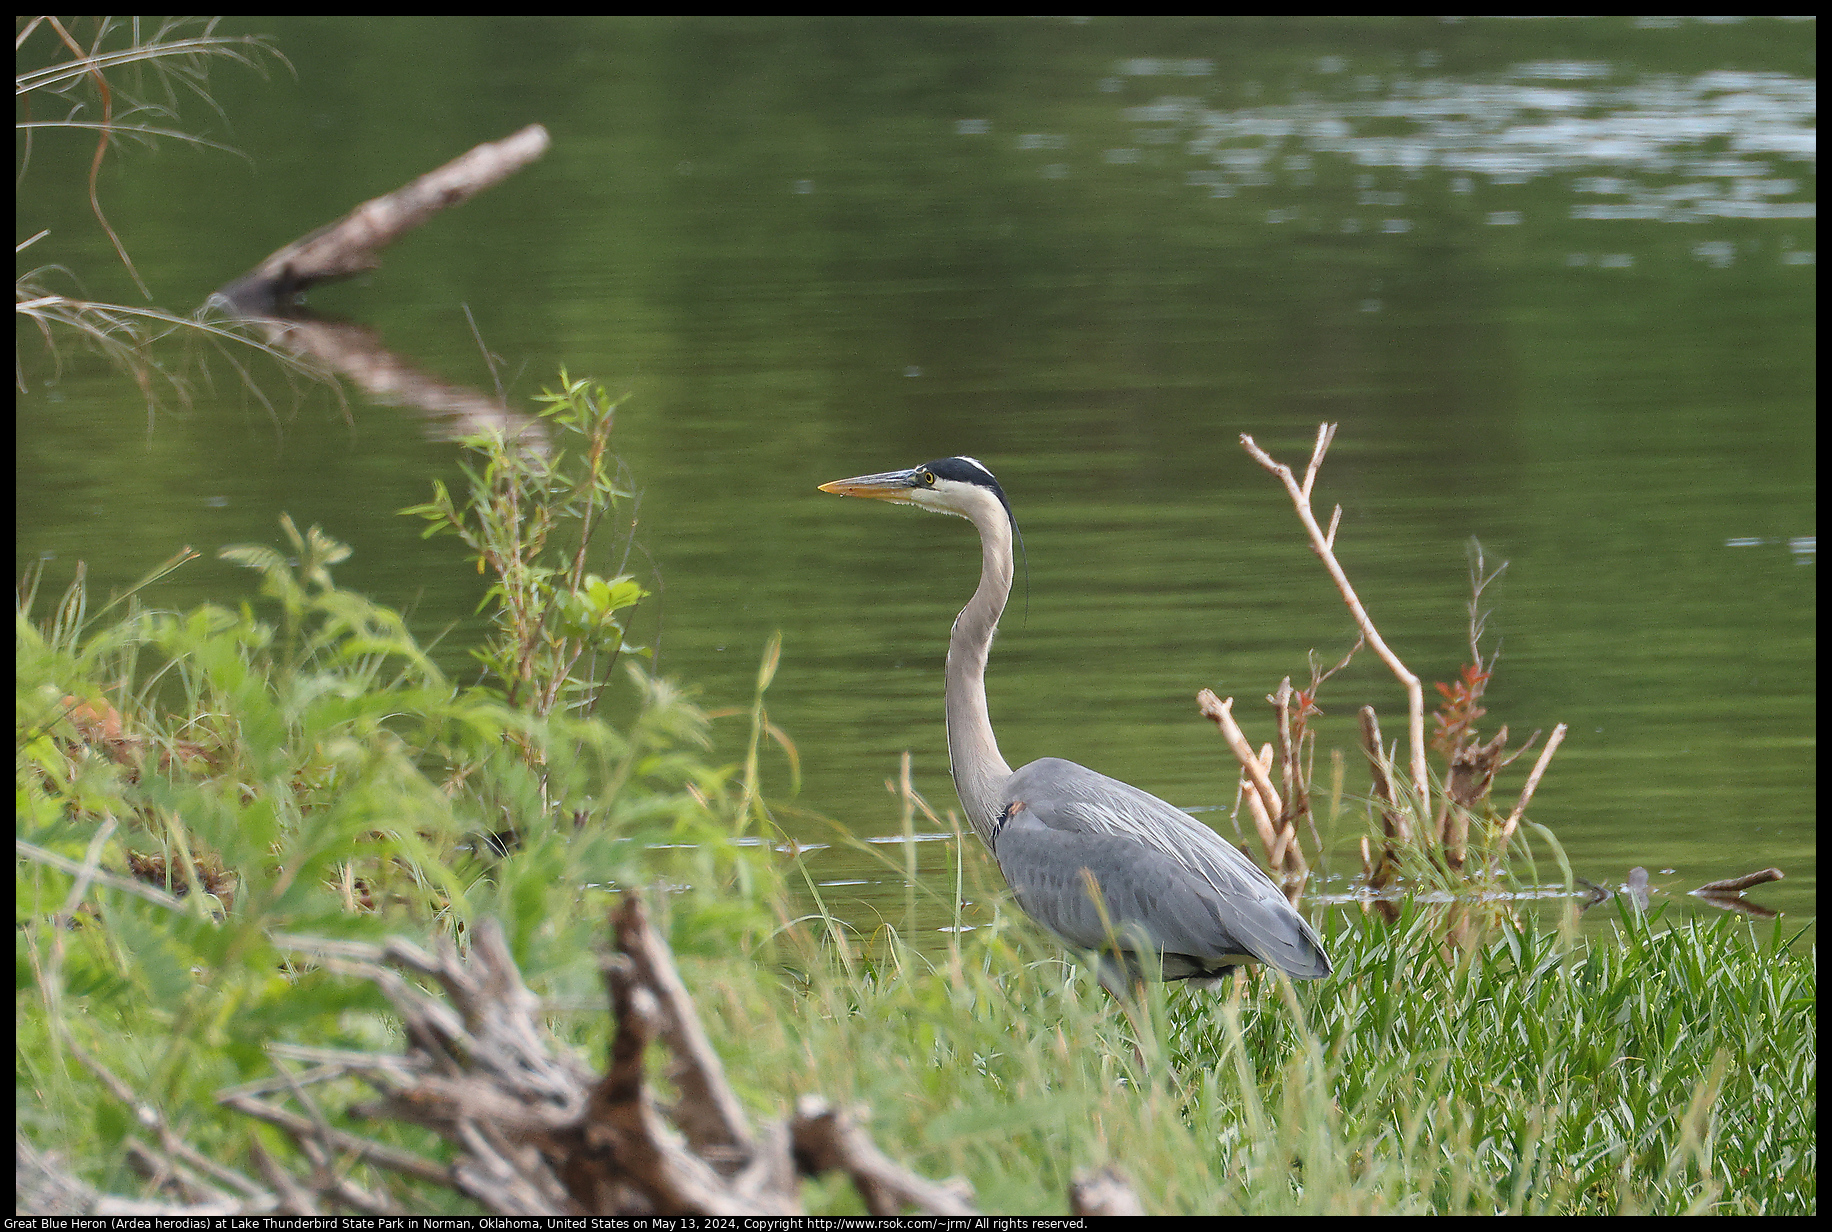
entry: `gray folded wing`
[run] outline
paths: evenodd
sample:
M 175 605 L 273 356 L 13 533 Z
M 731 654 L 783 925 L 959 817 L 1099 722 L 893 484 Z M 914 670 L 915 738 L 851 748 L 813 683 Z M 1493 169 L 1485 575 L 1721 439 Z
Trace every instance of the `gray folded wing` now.
M 1259 868 L 1210 829 L 1150 794 L 1062 759 L 1044 759 L 1019 769 L 1008 783 L 1009 808 L 993 839 L 994 854 L 1024 909 L 1058 937 L 1080 948 L 1154 949 L 1164 954 L 1164 974 L 1171 979 L 1249 958 L 1268 963 L 1300 979 L 1327 976 L 1331 966 L 1314 931 Z

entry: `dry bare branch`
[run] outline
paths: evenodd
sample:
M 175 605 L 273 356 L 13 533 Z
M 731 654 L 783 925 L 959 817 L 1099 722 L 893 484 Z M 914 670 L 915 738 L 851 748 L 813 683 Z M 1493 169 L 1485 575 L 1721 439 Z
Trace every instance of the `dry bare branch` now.
M 401 1015 L 410 1047 L 405 1055 L 299 1048 L 274 1049 L 311 1065 L 306 1072 L 219 1091 L 222 1105 L 274 1126 L 292 1139 L 309 1168 L 288 1167 L 255 1147 L 250 1150 L 264 1186 L 204 1158 L 172 1133 L 158 1112 L 100 1065 L 89 1063 L 146 1128 L 160 1132 L 162 1151 L 136 1143 L 136 1166 L 158 1186 L 186 1200 L 186 1206 L 98 1194 L 18 1138 L 20 1211 L 157 1215 L 316 1214 L 334 1208 L 369 1214 L 399 1215 L 403 1206 L 387 1189 L 359 1184 L 351 1169 L 370 1168 L 453 1190 L 496 1215 L 801 1215 L 799 1174 L 839 1168 L 851 1178 L 867 1208 L 878 1214 L 974 1215 L 971 1190 L 963 1181 L 929 1182 L 883 1155 L 862 1127 L 864 1110 L 836 1111 L 817 1097 L 804 1097 L 791 1118 L 753 1135 L 662 937 L 650 926 L 639 895 L 628 894 L 612 918 L 618 950 L 602 963 L 616 1028 L 607 1071 L 598 1078 L 547 1034 L 542 1003 L 525 985 L 498 923 L 477 921 L 466 957 L 447 942 L 434 955 L 398 938 L 381 947 L 283 938 L 283 945 L 320 953 L 326 966 L 362 976 L 380 986 Z M 449 1165 L 334 1127 L 314 1103 L 307 1086 L 343 1076 L 360 1077 L 379 1097 L 348 1112 L 431 1128 L 455 1148 Z M 664 1049 L 676 1104 L 659 1105 L 644 1062 L 652 1045 Z M 443 999 L 402 977 L 401 969 L 439 984 Z M 303 1112 L 262 1097 L 285 1089 Z M 204 1181 L 202 1173 L 240 1192 L 233 1195 Z
M 441 1185 L 449 1185 L 450 1173 L 447 1167 L 400 1149 L 339 1130 L 319 1128 L 313 1120 L 239 1091 L 218 1093 L 218 1102 L 243 1114 L 276 1126 L 298 1142 L 314 1142 L 380 1167 L 421 1180 Z
M 1233 699 L 1220 700 L 1211 690 L 1203 689 L 1196 695 L 1200 713 L 1215 722 L 1242 767 L 1244 779 L 1252 788 L 1243 792 L 1266 854 L 1269 874 L 1285 879 L 1288 894 L 1294 885 L 1301 886 L 1309 872 L 1297 843 L 1295 831 L 1285 818 L 1285 807 L 1270 779 L 1270 745 L 1265 755 L 1255 755 L 1232 715 Z
M 1197 695 L 1199 712 L 1216 723 L 1224 738 L 1249 776 L 1269 817 L 1275 818 L 1283 814 L 1283 804 L 1263 767 L 1232 715 L 1233 697 L 1222 701 L 1210 690 L 1204 688 Z
M 1276 763 L 1279 769 L 1279 782 L 1282 788 L 1285 811 L 1277 821 L 1281 829 L 1288 825 L 1298 809 L 1296 798 L 1298 786 L 1296 756 L 1291 737 L 1293 691 L 1290 676 L 1283 677 L 1276 692 L 1268 698 L 1276 713 Z
M 1518 802 L 1503 827 L 1498 842 L 1496 856 L 1497 860 L 1504 858 L 1508 843 L 1517 827 L 1552 757 L 1562 742 L 1567 730 L 1567 724 L 1560 723 L 1554 728 L 1533 769 L 1529 775 Z
M 858 1123 L 863 1109 L 847 1115 L 817 1096 L 803 1096 L 790 1130 L 795 1153 L 804 1170 L 815 1173 L 839 1169 L 852 1179 L 869 1212 L 876 1216 L 898 1215 L 908 1206 L 933 1214 L 949 1216 L 975 1216 L 970 1186 L 958 1178 L 942 1183 L 929 1182 L 883 1155 Z
M 1411 742 L 1411 774 L 1420 800 L 1429 798 L 1426 768 L 1423 695 L 1421 682 L 1384 642 L 1333 552 L 1334 519 L 1328 534 L 1318 525 L 1310 506 L 1311 487 L 1337 426 L 1327 423 L 1320 426 L 1303 485 L 1299 484 L 1289 467 L 1277 462 L 1244 433 L 1240 439 L 1243 447 L 1259 464 L 1281 480 L 1310 539 L 1313 552 L 1317 554 L 1336 585 L 1364 637 L 1405 688 L 1408 700 Z
M 129 1217 L 193 1217 L 258 1216 L 274 1214 L 279 1202 L 271 1194 L 260 1198 L 236 1199 L 225 1196 L 198 1204 L 177 1204 L 148 1200 L 123 1198 L 101 1193 L 70 1173 L 56 1154 L 39 1152 L 23 1134 L 16 1131 L 16 1212 L 22 1215 Z
M 1141 1216 L 1145 1214 L 1142 1205 L 1130 1186 L 1117 1170 L 1110 1167 L 1077 1177 L 1070 1187 L 1070 1211 L 1075 1216 Z
M 312 1191 L 301 1183 L 276 1161 L 256 1141 L 250 1144 L 250 1152 L 260 1172 L 278 1195 L 278 1205 L 273 1213 L 277 1215 L 315 1217 L 323 1214 Z
M 459 204 L 538 159 L 551 143 L 543 126 L 531 125 L 498 142 L 480 144 L 458 158 L 388 194 L 363 203 L 341 219 L 276 251 L 249 273 L 217 292 L 240 311 L 265 316 L 316 282 L 354 275 L 378 267 L 380 250 L 439 211 Z
M 1771 867 L 1757 872 L 1733 878 L 1708 883 L 1690 892 L 1695 895 L 1716 894 L 1736 894 L 1757 885 L 1784 879 L 1784 874 L 1780 869 Z
M 183 1160 L 247 1197 L 261 1197 L 264 1191 L 246 1177 L 195 1150 L 172 1129 L 164 1115 L 151 1101 L 142 1099 L 125 1082 L 72 1040 L 69 1045 L 73 1055 L 100 1080 L 113 1097 L 131 1111 L 139 1123 L 157 1134 L 162 1148 L 169 1154 Z

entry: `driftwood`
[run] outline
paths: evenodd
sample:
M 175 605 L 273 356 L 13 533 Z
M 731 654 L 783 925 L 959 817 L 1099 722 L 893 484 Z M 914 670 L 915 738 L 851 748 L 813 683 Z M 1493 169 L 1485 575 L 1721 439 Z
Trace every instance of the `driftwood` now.
M 1784 873 L 1779 868 L 1768 868 L 1753 873 L 1709 883 L 1688 892 L 1692 896 L 1718 909 L 1761 918 L 1774 918 L 1779 912 L 1750 901 L 1743 896 L 1743 891 L 1759 885 L 1784 879 Z M 1649 909 L 1651 900 L 1648 870 L 1640 866 L 1630 869 L 1626 883 L 1617 889 L 1578 878 L 1573 879 L 1586 890 L 1583 900 L 1576 904 L 1578 915 L 1620 894 L 1641 912 Z
M 850 1115 L 806 1099 L 791 1119 L 753 1136 L 662 938 L 650 927 L 638 895 L 627 895 L 613 918 L 617 949 L 602 965 L 617 1026 L 607 1071 L 599 1078 L 556 1046 L 541 1024 L 539 1000 L 522 983 L 499 926 L 481 921 L 467 962 L 449 946 L 436 958 L 398 940 L 357 968 L 384 989 L 403 1017 L 411 1047 L 404 1057 L 351 1058 L 341 1066 L 379 1088 L 380 1099 L 353 1110 L 360 1115 L 412 1122 L 433 1129 L 459 1150 L 440 1180 L 496 1215 L 783 1215 L 800 1213 L 797 1167 L 839 1168 L 852 1176 L 869 1206 L 892 1213 L 909 1204 L 934 1214 L 970 1211 L 962 1191 L 934 1186 L 881 1156 Z M 223 1102 L 279 1126 L 302 1146 L 315 1142 L 327 1158 L 355 1155 L 381 1167 L 432 1179 L 431 1161 L 391 1158 L 373 1150 L 380 1145 L 330 1136 L 319 1118 L 300 1117 L 245 1090 L 225 1093 Z M 670 1109 L 659 1105 L 644 1073 L 649 1044 L 661 1043 L 677 1101 Z M 377 960 L 436 980 L 447 999 L 431 998 Z M 934 1202 L 941 1191 L 953 1199 L 945 1209 Z M 350 1205 L 319 1189 L 328 1204 Z
M 436 957 L 398 938 L 381 947 L 280 938 L 284 945 L 378 984 L 402 1017 L 409 1047 L 399 1055 L 271 1045 L 275 1060 L 305 1065 L 219 1094 L 222 1105 L 275 1126 L 295 1142 L 311 1171 L 303 1176 L 253 1147 L 258 1182 L 194 1151 L 166 1124 L 162 1114 L 88 1056 L 79 1057 L 138 1118 L 151 1140 L 131 1143 L 130 1162 L 154 1184 L 155 1198 L 128 1199 L 99 1194 L 18 1135 L 18 1210 L 30 1214 L 193 1215 L 314 1215 L 339 1211 L 394 1216 L 411 1212 L 380 1178 L 389 1173 L 456 1191 L 493 1216 L 801 1215 L 799 1176 L 845 1172 L 871 1214 L 975 1215 L 971 1188 L 963 1181 L 929 1182 L 881 1153 L 864 1129 L 862 1111 L 837 1109 L 818 1096 L 803 1096 L 788 1119 L 751 1131 L 663 939 L 651 928 L 639 896 L 629 894 L 612 918 L 617 951 L 601 963 L 617 1025 L 607 1071 L 598 1076 L 548 1036 L 539 999 L 523 983 L 498 923 L 480 920 L 465 959 L 448 942 Z M 358 1118 L 401 1121 L 430 1128 L 456 1149 L 443 1163 L 332 1126 L 307 1091 L 314 1084 L 354 1076 L 379 1094 L 349 1111 Z M 1070 1202 L 1080 1212 L 1138 1213 L 1138 1200 L 1116 1173 L 1077 1180 Z M 661 1044 L 675 1103 L 660 1105 L 645 1074 L 649 1045 Z M 439 985 L 444 997 L 426 992 L 402 970 Z M 355 1179 L 359 1162 L 377 1179 L 366 1186 Z M 296 1108 L 271 1097 L 289 1094 Z
M 381 249 L 442 210 L 461 203 L 540 158 L 551 142 L 545 128 L 534 124 L 502 140 L 478 145 L 462 156 L 388 194 L 363 203 L 341 219 L 279 249 L 246 274 L 217 290 L 210 302 L 262 330 L 269 347 L 305 358 L 356 383 L 376 403 L 409 407 L 426 414 L 434 439 L 454 440 L 491 430 L 539 454 L 549 447 L 543 423 L 509 407 L 498 397 L 426 373 L 385 345 L 372 330 L 350 323 L 322 319 L 300 305 L 303 291 L 315 284 L 376 269 Z
M 1784 879 L 1784 874 L 1780 869 L 1771 867 L 1757 872 L 1725 880 L 1715 881 L 1699 887 L 1691 892 L 1696 895 L 1723 894 L 1737 894 L 1754 886 Z
M 1772 867 L 1738 877 L 1712 882 L 1691 891 L 1691 895 L 1716 908 L 1762 918 L 1773 918 L 1778 912 L 1745 899 L 1743 892 L 1755 886 L 1784 879 L 1784 874 L 1780 869 Z
M 533 124 L 500 141 L 478 145 L 460 157 L 390 193 L 361 204 L 344 217 L 278 250 L 247 274 L 220 289 L 216 294 L 243 314 L 272 315 L 313 284 L 362 273 L 378 267 L 380 250 L 442 209 L 458 205 L 543 156 L 551 141 L 544 127 Z
M 1117 1172 L 1109 1168 L 1077 1177 L 1070 1187 L 1070 1209 L 1074 1216 L 1140 1216 L 1146 1213 L 1132 1189 Z

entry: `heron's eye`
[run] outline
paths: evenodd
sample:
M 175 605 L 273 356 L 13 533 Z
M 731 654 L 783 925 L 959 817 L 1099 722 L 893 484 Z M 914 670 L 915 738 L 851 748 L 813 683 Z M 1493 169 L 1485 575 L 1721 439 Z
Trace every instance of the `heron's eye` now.
M 925 470 L 918 474 L 919 481 L 926 486 L 933 486 L 935 482 L 935 477 L 932 472 Z

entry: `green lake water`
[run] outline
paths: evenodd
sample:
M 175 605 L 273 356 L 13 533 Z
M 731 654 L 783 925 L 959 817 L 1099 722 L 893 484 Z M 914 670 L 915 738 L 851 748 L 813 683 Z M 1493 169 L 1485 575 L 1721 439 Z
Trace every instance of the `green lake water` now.
M 425 374 L 490 390 L 482 337 L 515 404 L 569 370 L 627 392 L 616 443 L 640 497 L 640 558 L 659 591 L 638 626 L 708 707 L 746 705 L 766 640 L 784 638 L 769 711 L 800 748 L 804 783 L 786 822 L 805 840 L 892 834 L 898 809 L 883 787 L 907 749 L 926 797 L 950 807 L 940 673 L 950 621 L 973 588 L 979 554 L 967 524 L 819 494 L 822 481 L 968 453 L 999 474 L 1022 526 L 1029 560 L 989 668 L 990 707 L 1009 761 L 1062 755 L 1141 786 L 1231 831 L 1232 760 L 1192 700 L 1200 687 L 1231 696 L 1256 742 L 1272 731 L 1260 697 L 1352 643 L 1352 626 L 1275 482 L 1241 452 L 1242 432 L 1298 466 L 1322 420 L 1342 425 L 1316 488 L 1321 514 L 1341 503 L 1340 556 L 1388 641 L 1426 681 L 1452 680 L 1466 658 L 1467 542 L 1511 566 L 1486 599 L 1500 656 L 1486 726 L 1571 729 L 1531 811 L 1562 840 L 1579 877 L 1619 885 L 1636 864 L 1679 912 L 1698 883 L 1777 865 L 1788 878 L 1750 896 L 1807 924 L 1815 911 L 1816 24 L 1811 21 L 1314 19 L 310 19 L 239 20 L 224 29 L 267 36 L 291 64 L 266 78 L 220 63 L 211 76 L 222 117 L 189 99 L 180 116 L 247 157 L 168 142 L 111 156 L 99 192 L 160 305 L 185 313 L 273 250 L 474 146 L 538 121 L 554 138 L 545 159 L 398 243 L 375 274 L 312 292 L 314 310 L 364 324 Z M 57 379 L 34 334 L 20 331 L 16 555 L 61 585 L 78 559 L 105 590 L 191 543 L 207 555 L 151 595 L 170 606 L 254 592 L 250 577 L 212 559 L 223 543 L 278 542 L 282 511 L 354 545 L 339 580 L 411 612 L 426 635 L 472 619 L 481 584 L 452 540 L 425 541 L 397 511 L 456 478 L 460 450 L 402 408 L 273 388 L 271 412 L 229 378 L 151 413 L 131 383 L 77 352 Z M 93 298 L 134 297 L 86 202 L 87 140 L 46 134 L 19 188 L 18 235 L 52 229 L 21 263 L 66 265 Z M 1391 739 L 1403 731 L 1402 692 L 1369 653 L 1324 687 L 1323 742 L 1352 752 L 1355 709 L 1376 705 Z M 902 911 L 902 885 L 841 847 L 810 858 L 836 905 L 864 923 Z M 1325 899 L 1351 894 L 1358 861 L 1340 849 L 1311 889 Z M 938 843 L 922 850 L 925 876 L 946 872 Z

